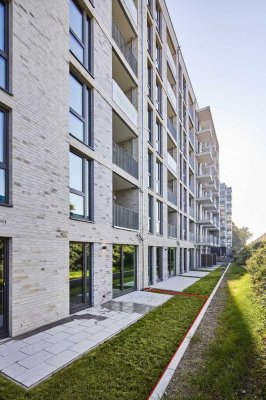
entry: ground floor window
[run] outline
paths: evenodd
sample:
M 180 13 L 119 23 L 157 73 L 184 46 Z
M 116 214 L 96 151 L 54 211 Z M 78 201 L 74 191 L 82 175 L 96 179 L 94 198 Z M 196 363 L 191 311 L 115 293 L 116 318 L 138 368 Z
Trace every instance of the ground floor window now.
M 126 245 L 115 244 L 113 247 L 113 295 L 116 296 L 122 293 L 127 291 L 134 290 L 136 285 L 136 246 L 130 245 Z
M 91 306 L 91 268 L 92 248 L 92 244 L 88 243 L 74 242 L 70 242 L 69 263 L 69 274 L 70 296 L 70 309 L 73 310 L 80 308 L 84 306 Z
M 174 248 L 168 248 L 168 272 L 169 276 L 175 276 L 176 274 L 176 249 Z
M 163 279 L 163 248 L 161 247 L 156 247 L 156 275 L 157 281 L 162 281 Z
M 7 330 L 8 310 L 8 242 L 6 239 L 0 238 L 0 338 L 6 336 L 7 336 Z
M 149 246 L 148 249 L 148 285 L 152 285 L 153 281 L 153 247 Z

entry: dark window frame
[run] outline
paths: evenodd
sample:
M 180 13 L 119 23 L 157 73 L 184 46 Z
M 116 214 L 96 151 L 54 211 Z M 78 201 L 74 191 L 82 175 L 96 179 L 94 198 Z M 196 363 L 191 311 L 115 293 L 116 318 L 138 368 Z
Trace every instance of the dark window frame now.
M 125 278 L 124 273 L 125 271 L 124 266 L 125 268 L 124 257 L 124 247 L 128 246 L 127 244 L 121 243 L 123 244 L 117 243 L 113 243 L 112 248 L 112 252 L 114 247 L 114 246 L 118 246 L 120 249 L 120 264 L 121 266 L 120 275 L 121 291 L 115 295 L 113 291 L 113 298 L 115 298 L 127 293 L 129 293 L 135 290 L 136 290 L 137 284 L 137 272 L 138 252 L 138 246 L 133 244 L 128 245 L 134 247 L 135 251 L 134 252 L 134 288 L 124 289 Z M 113 274 L 112 276 L 112 287 L 113 285 Z
M 148 229 L 149 233 L 154 233 L 154 200 L 153 196 L 149 194 L 148 197 Z
M 158 42 L 157 40 L 156 42 L 156 68 L 160 76 L 162 75 L 162 49 L 159 43 Z
M 68 77 L 72 76 L 82 87 L 82 115 L 81 115 L 71 107 L 69 105 L 69 112 L 81 121 L 82 121 L 84 125 L 83 132 L 83 140 L 81 140 L 74 135 L 73 133 L 69 132 L 70 135 L 80 142 L 84 144 L 94 150 L 93 120 L 93 89 L 76 76 L 71 70 Z
M 93 184 L 93 163 L 92 159 L 91 159 L 72 148 L 70 148 L 69 153 L 70 158 L 70 153 L 74 154 L 82 159 L 82 188 L 83 188 L 82 192 L 72 188 L 71 188 L 69 184 L 69 192 L 83 197 L 84 205 L 84 216 L 76 214 L 70 212 L 70 219 L 85 221 L 93 222 L 94 214 L 93 201 L 94 197 L 93 190 L 94 185 Z
M 153 46 L 152 40 L 153 38 L 152 25 L 147 19 L 147 50 L 151 58 L 152 58 Z
M 9 205 L 10 203 L 10 189 L 9 178 L 10 174 L 9 169 L 9 128 L 8 130 L 9 124 L 9 112 L 6 110 L 0 107 L 0 112 L 2 112 L 4 116 L 4 123 L 3 130 L 4 134 L 3 139 L 3 150 L 4 158 L 2 163 L 0 160 L 0 170 L 3 170 L 5 174 L 5 200 L 3 201 L 2 202 L 0 198 L 0 205 Z
M 156 192 L 158 195 L 163 196 L 163 166 L 162 162 L 158 159 L 156 159 Z M 159 182 L 159 187 L 158 185 Z
M 161 114 L 162 116 L 162 86 L 157 80 L 156 83 L 156 109 L 160 116 Z
M 159 235 L 163 235 L 163 202 L 158 199 L 156 199 L 156 234 Z M 159 222 L 159 233 L 157 230 L 157 225 Z M 159 214 L 160 214 L 158 219 L 158 210 L 159 210 Z M 158 205 L 159 205 L 159 209 L 158 209 Z
M 153 112 L 152 108 L 148 107 L 147 111 L 148 115 L 148 141 L 152 146 L 153 144 Z
M 153 155 L 149 150 L 148 155 L 148 187 L 151 189 L 153 189 Z
M 162 155 L 162 125 L 158 119 L 156 121 L 156 150 L 159 155 Z M 159 126 L 159 130 L 158 128 Z M 159 137 L 159 141 L 158 139 Z
M 10 55 L 9 57 L 10 49 L 10 33 L 9 12 L 9 1 L 7 0 L 0 0 L 0 3 L 4 5 L 5 11 L 5 22 L 4 40 L 4 44 L 5 50 L 0 50 L 0 57 L 2 57 L 6 62 L 6 78 L 5 87 L 0 86 L 0 90 L 1 89 L 8 92 L 10 91 Z
M 147 68 L 147 84 L 148 92 L 148 96 L 151 100 L 152 102 L 153 92 L 153 70 L 152 66 L 148 63 Z
M 89 242 L 69 241 L 69 252 L 70 250 L 70 244 L 74 243 L 82 244 L 83 254 L 82 260 L 83 282 L 83 286 L 82 295 L 84 301 L 71 306 L 71 303 L 69 302 L 70 313 L 74 313 L 82 309 L 93 306 L 93 298 L 93 242 Z M 88 268 L 88 264 L 89 266 L 89 285 L 87 275 Z M 89 248 L 89 260 L 88 255 L 87 248 Z M 89 292 L 87 290 L 88 284 L 89 286 Z M 88 292 L 90 296 L 86 296 Z M 70 278 L 69 280 L 69 286 L 70 284 Z
M 158 33 L 161 39 L 162 37 L 162 11 L 158 3 L 159 2 L 156 2 L 155 9 L 155 16 L 156 28 Z
M 83 41 L 80 40 L 72 29 L 69 23 L 69 35 L 73 37 L 83 49 L 84 53 L 83 54 L 83 62 L 77 57 L 73 51 L 69 47 L 69 50 L 73 55 L 90 74 L 93 74 L 93 50 L 92 52 L 93 46 L 93 24 L 92 19 L 87 13 L 80 5 L 77 1 L 73 0 L 69 0 L 69 5 L 71 1 L 77 8 L 80 12 L 82 16 L 82 31 Z

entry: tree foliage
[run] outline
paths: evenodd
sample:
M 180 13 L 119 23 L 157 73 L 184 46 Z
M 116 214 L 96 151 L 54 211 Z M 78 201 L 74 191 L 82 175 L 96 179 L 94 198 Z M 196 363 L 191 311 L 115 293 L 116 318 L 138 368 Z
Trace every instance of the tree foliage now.
M 266 242 L 261 242 L 260 247 L 253 251 L 252 255 L 247 262 L 247 269 L 251 276 L 251 279 L 255 294 L 256 294 L 264 312 L 266 313 Z
M 235 223 L 233 221 L 232 232 L 233 249 L 235 253 L 238 253 L 246 244 L 249 238 L 250 239 L 252 237 L 252 233 L 250 232 L 248 227 L 243 227 L 241 228 L 237 227 Z

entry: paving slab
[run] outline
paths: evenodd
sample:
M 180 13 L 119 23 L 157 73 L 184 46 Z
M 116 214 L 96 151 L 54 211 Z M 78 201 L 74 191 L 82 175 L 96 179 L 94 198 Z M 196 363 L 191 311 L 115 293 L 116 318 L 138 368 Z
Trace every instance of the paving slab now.
M 113 301 L 120 302 L 131 302 L 136 304 L 140 304 L 147 305 L 155 307 L 161 305 L 171 298 L 172 296 L 168 295 L 151 293 L 143 291 L 135 291 L 119 297 L 113 300 Z
M 185 276 L 181 275 L 183 276 L 176 276 L 164 281 L 160 282 L 157 283 L 149 287 L 153 288 L 167 290 L 178 291 L 182 291 L 196 282 L 201 278 L 197 277 L 191 277 Z

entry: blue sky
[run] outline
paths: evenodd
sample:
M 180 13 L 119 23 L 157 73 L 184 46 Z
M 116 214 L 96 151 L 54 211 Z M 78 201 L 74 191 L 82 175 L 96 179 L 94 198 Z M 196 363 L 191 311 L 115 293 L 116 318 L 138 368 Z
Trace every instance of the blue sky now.
M 233 220 L 239 226 L 248 226 L 255 238 L 266 231 L 266 0 L 166 0 L 167 4 L 198 102 L 200 107 L 211 106 L 215 125 L 220 145 L 220 178 L 233 188 Z

